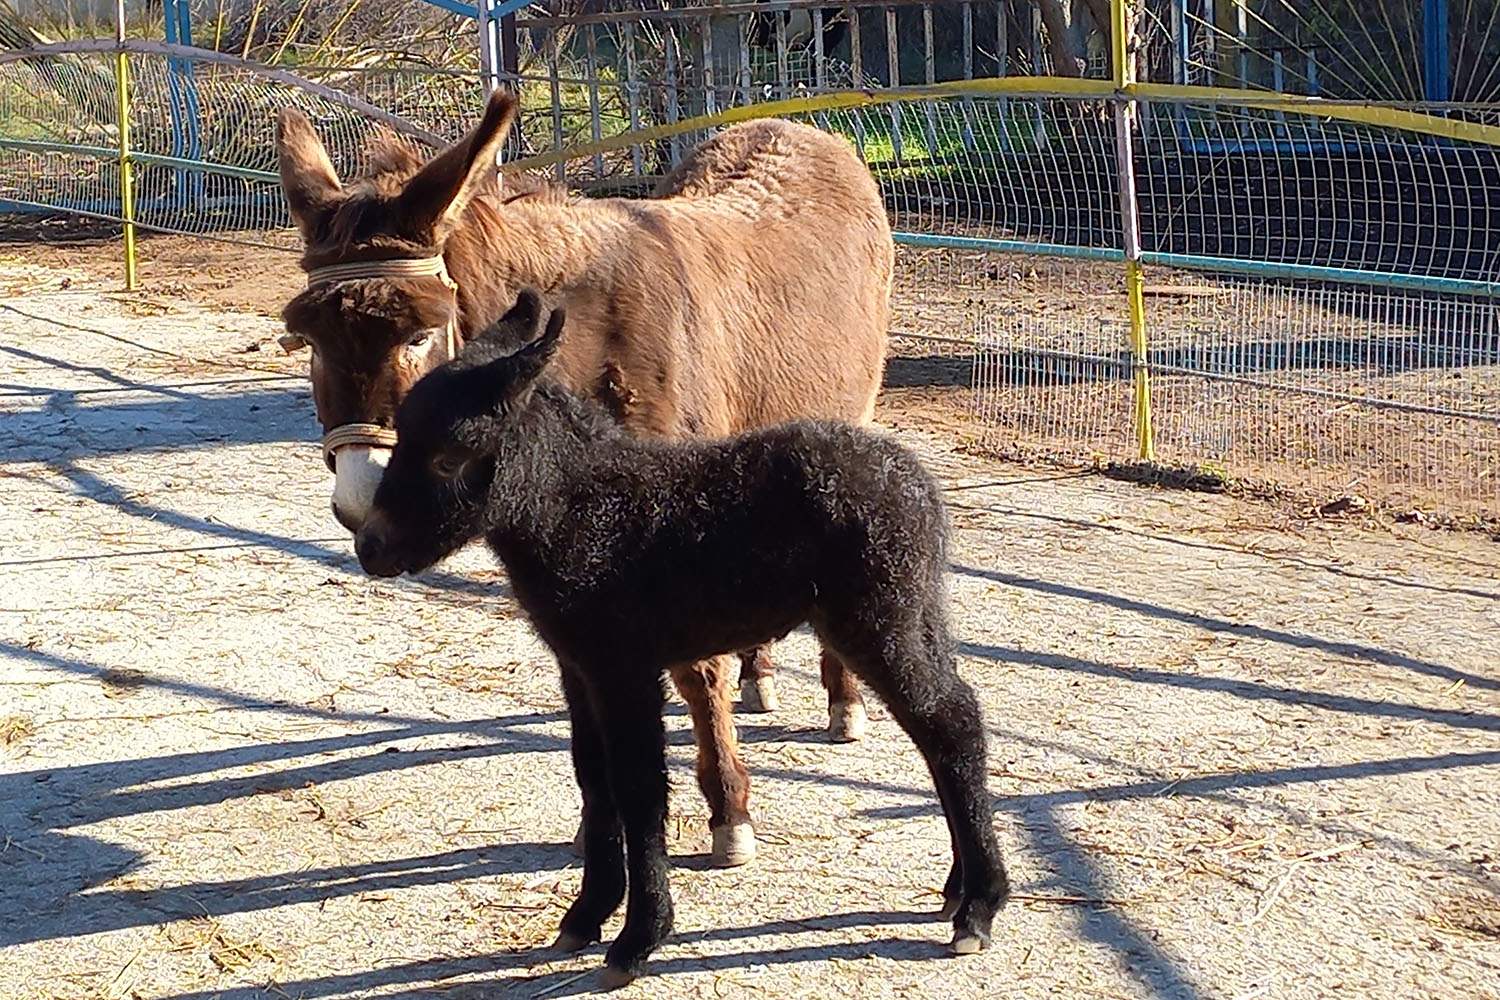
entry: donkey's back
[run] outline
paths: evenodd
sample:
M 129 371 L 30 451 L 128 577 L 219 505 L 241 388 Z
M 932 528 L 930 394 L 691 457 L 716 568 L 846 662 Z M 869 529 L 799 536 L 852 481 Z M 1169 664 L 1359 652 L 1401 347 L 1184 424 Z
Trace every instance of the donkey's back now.
M 661 182 L 656 193 L 666 210 L 659 221 L 679 249 L 701 331 L 718 331 L 714 352 L 728 361 L 721 370 L 737 374 L 740 384 L 725 387 L 732 413 L 724 430 L 765 425 L 802 416 L 866 422 L 871 418 L 883 368 L 894 262 L 894 247 L 882 196 L 868 170 L 844 139 L 798 123 L 769 119 L 734 125 L 701 145 Z

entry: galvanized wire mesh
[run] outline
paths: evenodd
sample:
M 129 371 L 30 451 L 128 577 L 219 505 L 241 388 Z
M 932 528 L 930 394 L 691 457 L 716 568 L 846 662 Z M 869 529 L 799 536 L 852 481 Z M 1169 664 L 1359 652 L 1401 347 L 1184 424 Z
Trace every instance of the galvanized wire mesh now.
M 1253 279 L 1204 280 L 1182 277 L 1180 295 L 1164 294 L 1160 315 L 1153 316 L 1152 364 L 1158 454 L 1169 462 L 1212 463 L 1240 475 L 1451 511 L 1494 511 L 1500 494 L 1500 314 L 1496 301 L 1420 292 L 1382 291 L 1344 286 L 1301 287 Z
M 1500 99 L 1500 4 L 1493 0 L 1442 0 L 1448 31 L 1440 41 L 1424 22 L 1424 15 L 1436 4 L 1398 0 L 1363 0 L 1359 4 L 1325 0 L 1289 3 L 1284 0 L 1239 0 L 1232 4 L 1208 0 L 1149 0 L 1138 7 L 1144 64 L 1140 76 L 1148 80 L 1318 95 L 1342 100 L 1411 101 L 1430 99 L 1476 102 Z M 1428 67 L 1433 59 L 1443 64 L 1446 92 L 1434 95 Z
M 1478 280 L 1500 278 L 1500 147 L 1350 122 L 1219 104 L 1143 103 L 1137 175 L 1145 250 Z M 1450 109 L 1410 108 L 1446 116 Z
M 1136 446 L 1131 385 L 1133 367 L 1129 349 L 1129 315 L 1118 265 L 1038 259 L 1000 258 L 984 271 L 982 286 L 975 289 L 968 319 L 974 343 L 974 411 L 984 426 L 984 438 L 994 449 L 1018 457 L 1040 457 L 1075 464 L 1134 458 Z
M 137 222 L 145 229 L 198 235 L 231 234 L 240 241 L 292 250 L 297 246 L 275 176 L 274 128 L 278 109 L 293 103 L 309 113 L 343 177 L 362 169 L 368 140 L 386 126 L 359 108 L 364 101 L 435 142 L 456 139 L 469 125 L 483 93 L 475 76 L 436 72 L 324 73 L 340 86 L 340 101 L 269 79 L 252 65 L 135 51 L 130 57 L 131 139 Z M 118 94 L 111 53 L 85 51 L 0 63 L 0 198 L 19 207 L 60 208 L 78 214 L 121 218 L 118 154 Z
M 1146 314 L 1157 458 L 1170 463 L 1216 463 L 1237 474 L 1447 508 L 1500 511 L 1496 482 L 1500 372 L 1492 282 L 1500 277 L 1500 154 L 1495 147 L 1426 133 L 1248 107 L 1223 94 L 1213 102 L 1144 102 L 1136 108 L 1136 171 L 1147 272 Z M 973 410 L 991 443 L 1013 453 L 1074 462 L 1133 459 L 1138 452 L 1130 314 L 1124 289 L 1115 120 L 1109 100 L 971 92 L 938 98 L 898 88 L 1046 64 L 1043 48 L 996 5 L 954 5 L 967 44 L 938 59 L 919 5 L 901 5 L 894 23 L 913 26 L 921 43 L 890 56 L 884 8 L 867 8 L 856 18 L 871 31 L 820 51 L 807 37 L 792 45 L 790 14 L 778 13 L 759 44 L 703 45 L 714 11 L 637 11 L 628 18 L 535 21 L 522 30 L 523 123 L 510 157 L 569 152 L 549 169 L 572 185 L 606 190 L 646 188 L 711 127 L 671 131 L 691 114 L 778 99 L 864 90 L 864 106 L 800 108 L 794 116 L 848 138 L 881 184 L 903 247 L 893 308 L 893 350 L 969 366 Z M 247 64 L 136 52 L 131 58 L 139 219 L 149 227 L 296 249 L 272 174 L 275 110 L 293 101 L 310 112 L 342 175 L 356 171 L 380 113 L 431 143 L 453 140 L 471 123 L 483 93 L 475 73 L 404 69 L 303 69 L 324 91 L 291 85 Z M 112 56 L 99 52 L 0 62 L 0 199 L 114 217 L 119 213 Z M 1442 117 L 1495 124 L 1494 106 L 1415 108 Z M 588 147 L 621 136 L 618 149 Z M 669 130 L 631 143 L 643 129 Z

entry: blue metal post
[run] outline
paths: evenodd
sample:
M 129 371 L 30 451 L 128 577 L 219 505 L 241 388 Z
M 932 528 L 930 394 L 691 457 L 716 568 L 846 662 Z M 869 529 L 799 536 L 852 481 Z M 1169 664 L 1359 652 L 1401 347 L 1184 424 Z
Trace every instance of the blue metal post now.
M 1448 0 L 1423 0 L 1423 44 L 1424 98 L 1430 102 L 1446 102 L 1451 99 L 1450 76 Z
M 172 123 L 172 156 L 196 161 L 202 158 L 201 141 L 201 115 L 192 59 L 168 58 L 169 110 Z M 169 44 L 191 46 L 190 8 L 187 0 L 163 0 L 165 39 Z M 203 194 L 203 177 L 202 173 L 177 170 L 176 175 L 176 199 L 179 210 L 201 202 Z

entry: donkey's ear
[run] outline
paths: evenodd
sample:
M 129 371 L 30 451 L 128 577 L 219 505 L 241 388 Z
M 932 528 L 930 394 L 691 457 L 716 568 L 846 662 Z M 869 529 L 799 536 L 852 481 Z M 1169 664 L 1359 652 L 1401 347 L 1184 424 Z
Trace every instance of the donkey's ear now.
M 281 109 L 276 124 L 276 147 L 282 188 L 291 214 L 305 242 L 313 241 L 324 217 L 337 203 L 342 195 L 342 188 L 326 149 L 305 114 L 296 108 L 288 106 Z
M 565 310 L 559 306 L 551 312 L 544 332 L 510 357 L 514 377 L 520 384 L 528 384 L 539 376 L 556 353 L 565 321 Z
M 492 93 L 480 122 L 470 133 L 429 161 L 408 183 L 400 198 L 406 221 L 414 230 L 429 235 L 433 244 L 441 244 L 474 197 L 496 174 L 498 150 L 508 134 L 517 114 L 518 100 L 509 91 L 498 89 Z

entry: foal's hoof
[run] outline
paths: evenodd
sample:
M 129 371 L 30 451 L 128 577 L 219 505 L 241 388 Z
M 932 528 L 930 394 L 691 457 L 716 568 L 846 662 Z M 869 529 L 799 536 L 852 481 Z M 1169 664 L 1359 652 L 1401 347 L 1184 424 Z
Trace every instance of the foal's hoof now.
M 580 935 L 565 931 L 561 931 L 552 946 L 554 950 L 570 953 L 581 951 L 589 946 L 593 942 Z
M 576 857 L 581 858 L 585 857 L 585 838 L 584 829 L 581 822 L 571 843 L 571 853 Z
M 962 902 L 961 898 L 945 898 L 943 905 L 939 913 L 940 919 L 949 920 L 956 916 L 960 907 Z
M 842 743 L 859 741 L 866 735 L 868 727 L 868 717 L 864 705 L 858 702 L 835 702 L 830 707 L 830 719 L 828 731 L 831 742 Z
M 599 989 L 609 991 L 623 987 L 633 982 L 637 977 L 635 973 L 609 965 L 605 965 L 598 974 L 596 981 Z
M 745 711 L 753 713 L 766 713 L 776 711 L 780 708 L 779 698 L 776 688 L 774 677 L 747 678 L 742 681 L 740 704 Z
M 971 931 L 957 931 L 950 944 L 950 950 L 957 955 L 975 954 L 990 947 L 990 938 Z
M 711 863 L 716 867 L 735 867 L 743 865 L 754 859 L 757 849 L 752 825 L 748 823 L 739 823 L 714 828 L 712 832 L 712 844 Z

